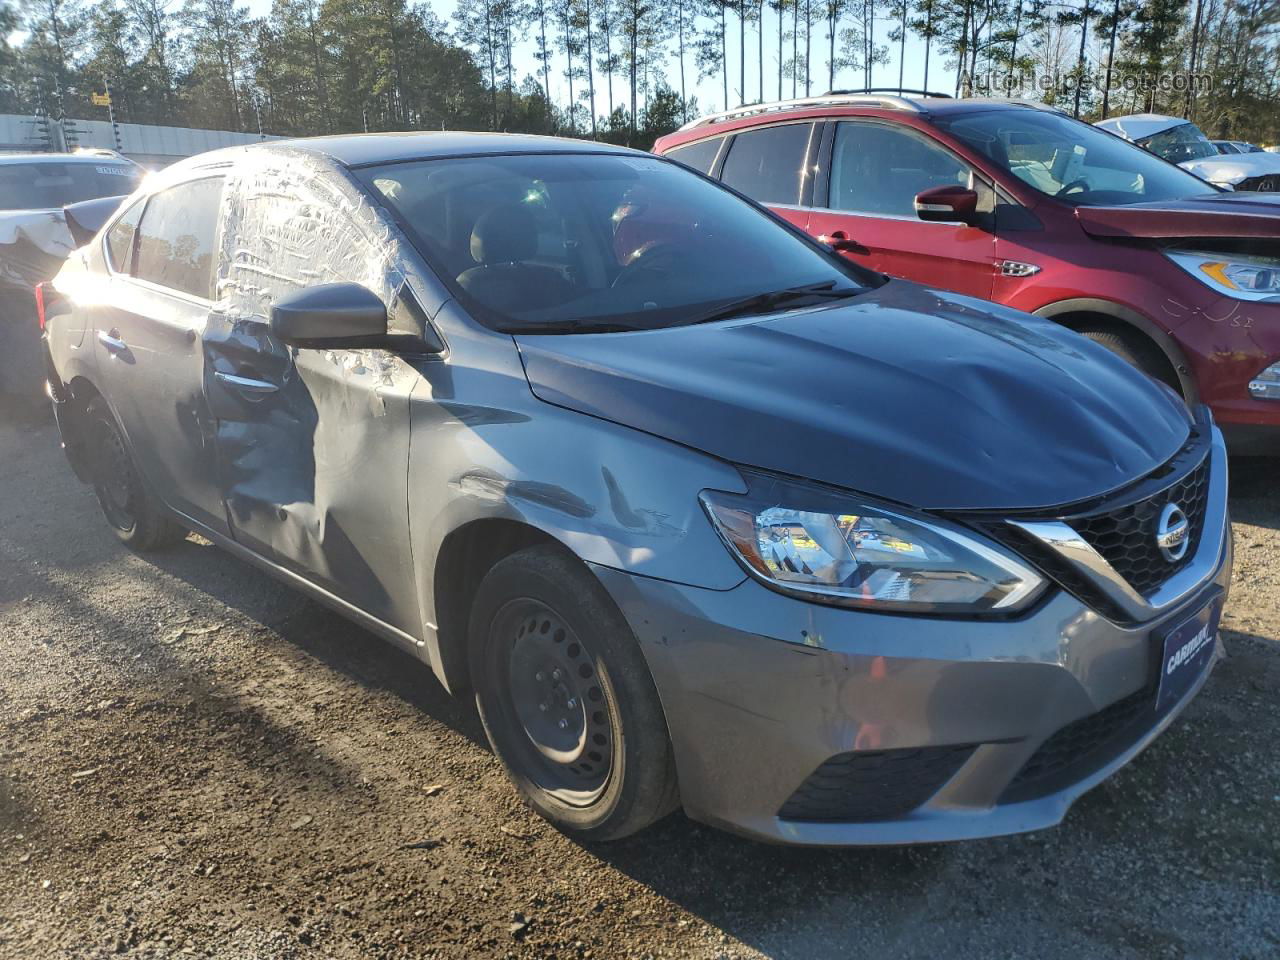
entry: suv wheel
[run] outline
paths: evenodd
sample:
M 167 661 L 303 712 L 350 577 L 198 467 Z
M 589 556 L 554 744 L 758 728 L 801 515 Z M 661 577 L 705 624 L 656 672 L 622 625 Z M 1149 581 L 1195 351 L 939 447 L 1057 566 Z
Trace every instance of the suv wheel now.
M 1181 396 L 1182 389 L 1175 372 L 1162 352 L 1153 344 L 1137 336 L 1119 333 L 1113 330 L 1084 328 L 1079 332 L 1151 377 L 1168 385 Z
M 186 531 L 167 517 L 158 501 L 146 490 L 114 416 L 101 397 L 96 397 L 89 402 L 85 411 L 92 483 L 104 516 L 118 539 L 135 550 L 148 551 L 168 546 L 185 538 Z
M 491 745 L 526 803 L 559 829 L 582 840 L 611 840 L 636 832 L 673 810 L 677 803 L 674 765 L 665 720 L 654 684 L 632 632 L 609 597 L 578 560 L 557 547 L 537 546 L 506 557 L 492 568 L 479 587 L 470 622 L 470 665 L 480 715 Z

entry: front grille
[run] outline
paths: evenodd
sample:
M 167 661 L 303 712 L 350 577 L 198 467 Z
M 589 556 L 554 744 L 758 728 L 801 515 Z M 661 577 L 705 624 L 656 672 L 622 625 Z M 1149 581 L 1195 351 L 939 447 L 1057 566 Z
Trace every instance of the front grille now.
M 1062 728 L 1046 740 L 1022 768 L 1001 797 L 1001 802 L 1019 802 L 1048 795 L 1082 778 L 1102 766 L 1137 740 L 1154 722 L 1155 686 L 1149 686 L 1095 713 L 1080 719 Z
M 952 746 L 844 753 L 831 757 L 809 776 L 783 806 L 777 815 L 784 820 L 854 822 L 880 820 L 903 816 L 926 802 L 958 771 L 975 749 L 975 745 Z
M 1206 455 L 1198 467 L 1158 494 L 1111 511 L 1064 519 L 1144 598 L 1155 592 L 1168 579 L 1191 562 L 1204 523 L 1209 481 L 1209 459 Z M 1183 557 L 1172 563 L 1165 558 L 1156 542 L 1156 529 L 1162 509 L 1169 503 L 1179 504 L 1190 524 L 1189 545 Z
M 1105 559 L 1120 576 L 1142 596 L 1149 597 L 1174 575 L 1193 561 L 1203 529 L 1208 503 L 1211 459 L 1208 434 L 1196 430 L 1185 446 L 1158 470 L 1121 493 L 1081 504 L 1052 515 L 1006 515 L 998 517 L 968 517 L 968 521 L 1027 558 L 1060 586 L 1111 620 L 1125 623 L 1130 617 L 1091 583 L 1076 567 L 1039 539 L 1005 522 L 1010 518 L 1025 521 L 1060 521 L 1071 527 Z M 1165 504 L 1178 503 L 1189 521 L 1188 547 L 1183 557 L 1173 563 L 1165 558 L 1156 542 L 1156 528 Z

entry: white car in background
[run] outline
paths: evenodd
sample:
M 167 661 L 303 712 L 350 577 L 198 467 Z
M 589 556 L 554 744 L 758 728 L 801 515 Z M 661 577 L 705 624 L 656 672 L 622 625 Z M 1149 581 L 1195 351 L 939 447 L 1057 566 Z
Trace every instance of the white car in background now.
M 1280 192 L 1280 155 L 1263 152 L 1225 155 L 1219 150 L 1197 126 L 1182 118 L 1148 113 L 1105 119 L 1095 125 L 1130 141 L 1216 185 L 1244 191 Z

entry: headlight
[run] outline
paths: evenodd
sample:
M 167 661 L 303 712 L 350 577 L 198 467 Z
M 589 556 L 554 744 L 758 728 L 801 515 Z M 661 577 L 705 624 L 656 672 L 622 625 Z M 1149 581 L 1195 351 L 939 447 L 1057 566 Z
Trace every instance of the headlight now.
M 1220 293 L 1239 299 L 1256 300 L 1280 299 L 1280 259 L 1242 254 L 1221 254 L 1193 251 L 1168 251 L 1169 258 L 1193 276 Z
M 1249 383 L 1248 388 L 1252 398 L 1261 399 L 1280 400 L 1280 362 L 1269 366 L 1260 371 Z
M 913 516 L 870 500 L 745 471 L 751 491 L 744 495 L 705 490 L 700 497 L 714 525 L 736 557 L 752 575 L 774 589 L 832 603 L 885 611 L 945 614 L 1013 613 L 1034 602 L 1047 582 L 1033 570 L 975 534 L 935 519 Z

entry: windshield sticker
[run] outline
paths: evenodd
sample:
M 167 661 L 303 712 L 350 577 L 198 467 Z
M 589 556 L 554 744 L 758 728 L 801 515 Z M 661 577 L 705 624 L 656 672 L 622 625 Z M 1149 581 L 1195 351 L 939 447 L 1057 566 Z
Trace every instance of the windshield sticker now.
M 96 173 L 107 175 L 131 177 L 135 174 L 131 167 L 119 166 L 95 166 Z

